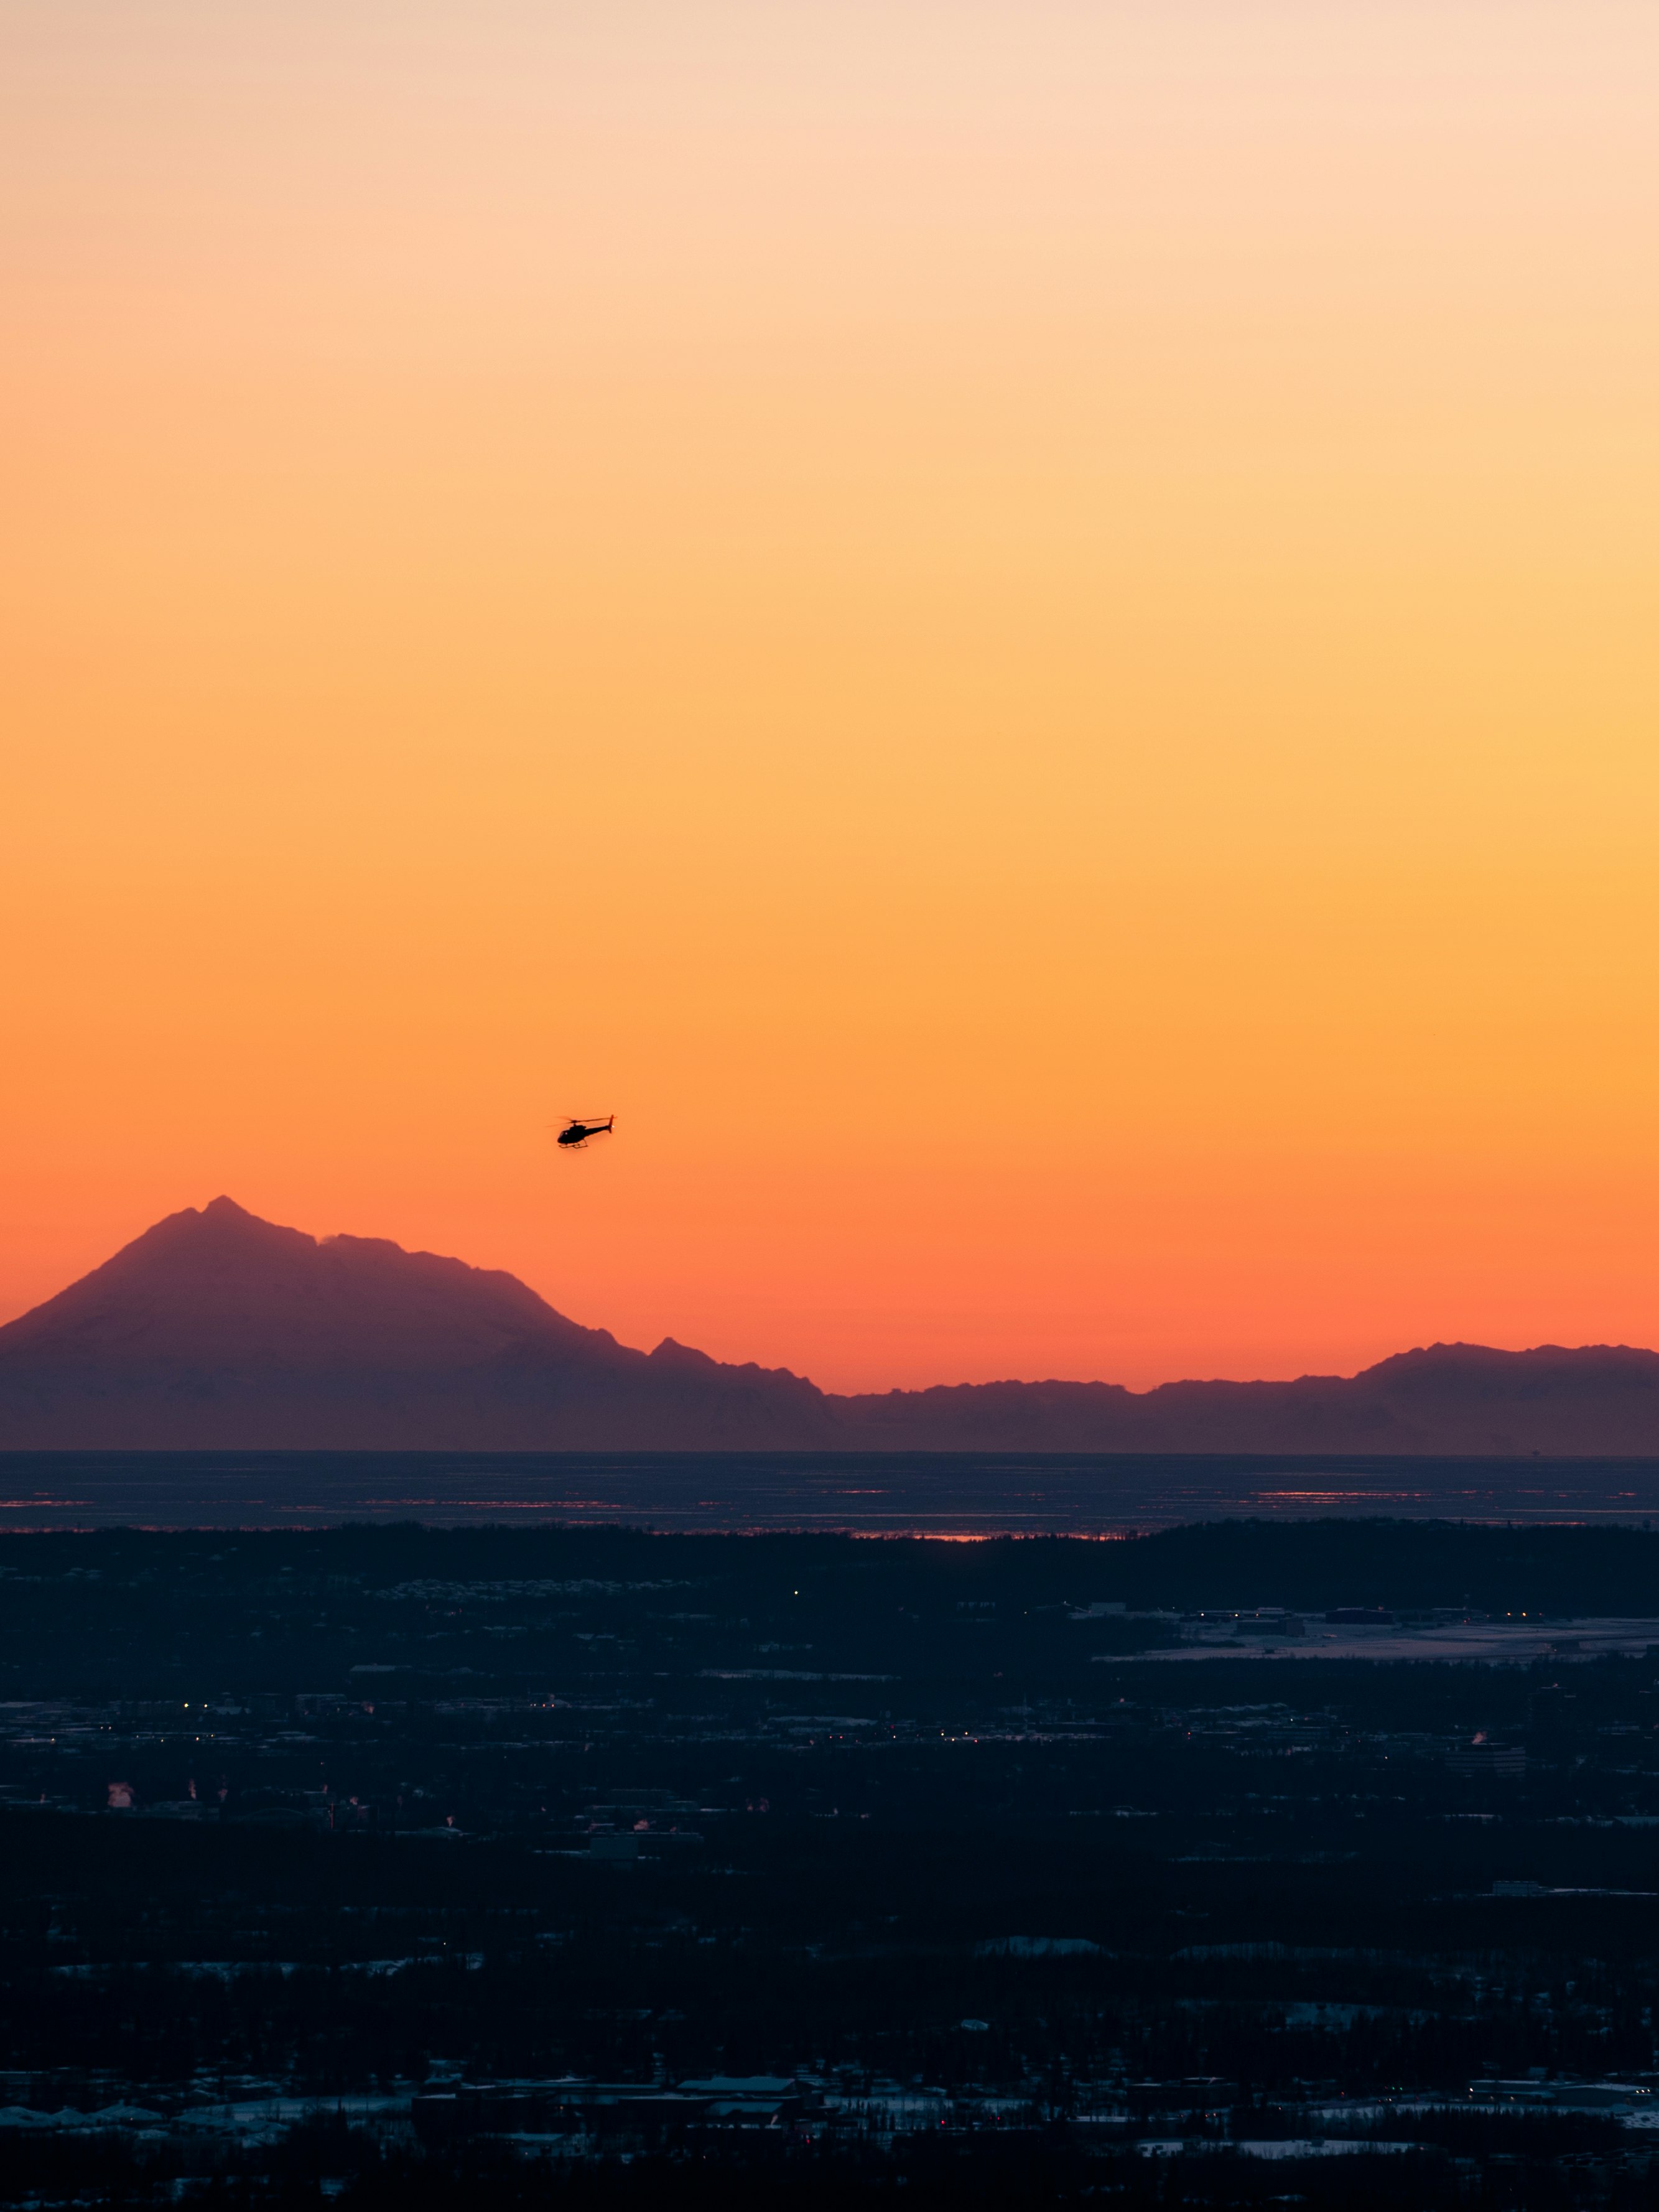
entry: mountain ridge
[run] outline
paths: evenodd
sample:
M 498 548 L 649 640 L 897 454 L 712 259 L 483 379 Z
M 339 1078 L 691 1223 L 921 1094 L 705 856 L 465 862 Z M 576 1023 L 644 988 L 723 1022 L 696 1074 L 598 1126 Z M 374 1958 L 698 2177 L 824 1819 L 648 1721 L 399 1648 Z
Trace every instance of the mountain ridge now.
M 838 1396 L 787 1370 L 722 1363 L 668 1336 L 647 1353 L 568 1318 L 514 1276 L 374 1237 L 322 1237 L 264 1221 L 224 1197 L 166 1217 L 88 1273 L 0 1329 L 0 1449 L 377 1449 L 1162 1451 L 1659 1455 L 1659 1353 L 1637 1346 L 1539 1346 L 1523 1352 L 1441 1343 L 1394 1354 L 1352 1377 L 1309 1375 L 1287 1382 L 1183 1379 L 1137 1393 L 1111 1382 L 1008 1381 Z

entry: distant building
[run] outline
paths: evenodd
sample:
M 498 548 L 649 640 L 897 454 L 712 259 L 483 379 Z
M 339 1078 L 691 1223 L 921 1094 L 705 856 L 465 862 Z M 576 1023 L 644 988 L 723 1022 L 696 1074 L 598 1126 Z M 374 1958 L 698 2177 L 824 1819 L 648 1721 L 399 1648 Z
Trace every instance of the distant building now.
M 1456 1747 L 1447 1754 L 1446 1763 L 1453 1771 L 1472 1775 L 1523 1775 L 1527 1769 L 1527 1753 L 1522 1747 L 1494 1742 L 1480 1733 L 1469 1742 Z

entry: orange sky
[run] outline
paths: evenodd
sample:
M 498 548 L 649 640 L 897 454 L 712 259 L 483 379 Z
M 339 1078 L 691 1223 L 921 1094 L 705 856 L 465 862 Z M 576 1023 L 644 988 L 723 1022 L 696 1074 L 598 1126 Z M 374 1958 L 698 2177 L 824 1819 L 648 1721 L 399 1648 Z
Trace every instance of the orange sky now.
M 0 1315 L 22 1310 L 162 1213 L 224 1192 L 279 1221 L 381 1235 L 515 1270 L 577 1319 L 794 1367 L 836 1388 L 1058 1373 L 1124 1380 L 1342 1370 L 1431 1338 L 1659 1343 L 1659 16 L 1648 0 L 20 0 L 0 14 L 0 884 L 5 1049 L 0 1092 Z M 614 1109 L 615 1143 L 556 1159 L 548 1123 Z

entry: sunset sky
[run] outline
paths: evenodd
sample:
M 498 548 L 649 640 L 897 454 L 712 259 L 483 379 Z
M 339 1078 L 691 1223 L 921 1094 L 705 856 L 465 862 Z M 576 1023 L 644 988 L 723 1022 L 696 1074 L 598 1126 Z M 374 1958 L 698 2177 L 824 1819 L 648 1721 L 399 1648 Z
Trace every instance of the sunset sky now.
M 1651 0 L 0 0 L 0 1318 L 43 1298 L 162 1214 L 224 1193 L 279 1222 L 376 1235 L 515 1271 L 575 1319 L 858 1387 L 1057 1374 L 1124 1381 L 1344 1370 L 1430 1340 L 1659 1342 L 1659 18 Z M 550 1123 L 615 1110 L 615 1140 L 557 1158 Z

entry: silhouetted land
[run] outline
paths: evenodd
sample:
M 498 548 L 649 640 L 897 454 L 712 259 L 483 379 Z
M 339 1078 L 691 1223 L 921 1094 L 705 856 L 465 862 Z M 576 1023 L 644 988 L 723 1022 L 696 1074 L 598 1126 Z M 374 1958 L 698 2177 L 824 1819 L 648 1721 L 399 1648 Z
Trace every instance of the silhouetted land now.
M 1659 1973 L 1659 1535 L 1633 1529 L 1313 1521 L 1188 1527 L 1124 1543 L 1038 1538 L 977 1544 L 547 1528 L 0 1534 L 0 2202 L 281 2202 L 326 2191 L 354 2204 L 773 2203 L 781 2186 L 810 2204 L 903 2185 L 906 2202 L 1577 2206 L 1652 2203 Z M 1328 1658 L 1322 1650 L 1438 1650 L 1453 1636 L 1497 1660 Z

